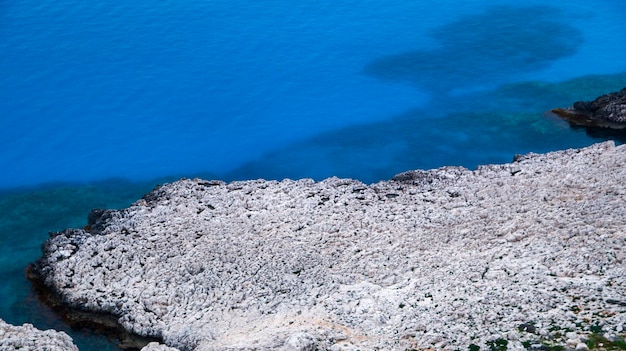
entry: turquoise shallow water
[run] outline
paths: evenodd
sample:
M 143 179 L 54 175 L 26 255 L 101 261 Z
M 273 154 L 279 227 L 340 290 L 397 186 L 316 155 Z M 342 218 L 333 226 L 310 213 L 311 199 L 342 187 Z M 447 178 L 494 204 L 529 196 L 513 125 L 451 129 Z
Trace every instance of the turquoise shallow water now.
M 84 226 L 88 212 L 94 207 L 124 208 L 159 182 L 187 175 L 226 179 L 327 177 L 334 175 L 374 182 L 408 169 L 507 162 L 517 153 L 540 152 L 587 145 L 608 138 L 575 130 L 543 112 L 626 87 L 626 3 L 620 0 L 588 1 L 481 1 L 406 1 L 391 3 L 380 0 L 314 1 L 136 1 L 124 3 L 30 0 L 0 1 L 0 233 L 0 317 L 12 323 L 30 322 L 42 328 L 65 326 L 37 303 L 24 276 L 25 267 L 39 256 L 39 246 L 51 230 Z M 74 331 L 82 350 L 114 349 L 107 341 Z

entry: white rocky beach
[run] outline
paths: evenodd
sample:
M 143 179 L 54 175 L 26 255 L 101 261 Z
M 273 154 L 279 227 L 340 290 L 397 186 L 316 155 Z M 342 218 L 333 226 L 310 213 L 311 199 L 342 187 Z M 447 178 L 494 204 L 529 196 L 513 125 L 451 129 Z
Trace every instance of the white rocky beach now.
M 43 350 L 50 351 L 78 351 L 78 349 L 73 343 L 71 338 L 65 333 L 52 330 L 41 331 L 35 328 L 30 324 L 25 324 L 21 326 L 13 326 L 0 319 L 0 350 L 6 350 L 39 351 Z
M 43 247 L 43 256 L 31 268 L 31 273 L 71 308 L 113 314 L 128 332 L 160 339 L 145 350 L 356 350 L 462 350 L 547 349 L 555 345 L 581 350 L 589 348 L 589 338 L 599 334 L 607 342 L 622 340 L 626 331 L 626 146 L 605 142 L 582 149 L 518 156 L 509 164 L 480 166 L 474 171 L 458 167 L 401 173 L 392 180 L 368 185 L 349 179 L 220 182 L 188 178 L 158 187 L 126 209 L 93 211 L 87 227 L 54 233 Z

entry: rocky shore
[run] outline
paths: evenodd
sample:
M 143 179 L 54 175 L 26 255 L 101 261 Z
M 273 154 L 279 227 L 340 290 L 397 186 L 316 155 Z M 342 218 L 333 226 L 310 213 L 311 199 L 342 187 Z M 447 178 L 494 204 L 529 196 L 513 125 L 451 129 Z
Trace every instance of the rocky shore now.
M 65 333 L 52 330 L 41 331 L 29 324 L 25 324 L 21 326 L 15 326 L 8 324 L 0 319 L 0 350 L 8 350 L 39 351 L 43 350 L 50 351 L 78 351 L 78 349 L 73 343 L 71 338 Z
M 161 340 L 146 346 L 145 350 L 410 350 L 422 349 L 461 350 L 548 349 L 557 345 L 576 350 L 622 342 L 626 327 L 626 147 L 607 142 L 581 149 L 517 156 L 511 164 L 482 166 L 473 171 L 458 167 L 401 173 L 392 180 L 368 185 L 348 179 L 223 182 L 189 178 L 160 186 L 126 209 L 92 211 L 87 227 L 54 233 L 43 246 L 43 256 L 31 266 L 31 274 L 67 305 L 77 309 L 114 315 L 125 331 Z

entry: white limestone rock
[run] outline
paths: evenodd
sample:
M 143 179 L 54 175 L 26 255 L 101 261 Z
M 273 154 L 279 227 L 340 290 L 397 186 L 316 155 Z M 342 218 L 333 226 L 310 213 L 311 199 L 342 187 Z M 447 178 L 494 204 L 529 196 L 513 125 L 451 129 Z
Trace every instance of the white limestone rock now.
M 626 323 L 623 305 L 607 301 L 626 301 L 626 268 L 622 261 L 626 248 L 626 147 L 607 142 L 581 149 L 520 156 L 511 164 L 481 166 L 474 171 L 450 166 L 438 170 L 405 172 L 392 180 L 369 185 L 351 179 L 251 181 L 227 183 L 194 179 L 181 180 L 158 188 L 125 210 L 92 212 L 88 230 L 70 229 L 52 236 L 43 247 L 44 254 L 34 267 L 49 287 L 60 294 L 65 304 L 115 314 L 126 329 L 137 334 L 161 338 L 166 345 L 184 350 L 269 350 L 290 349 L 345 350 L 466 349 L 472 343 L 488 349 L 487 343 L 502 338 L 517 346 L 529 338 L 549 337 L 555 326 L 581 332 L 577 326 L 597 323 L 613 333 Z M 533 332 L 517 332 L 519 326 L 531 322 Z
M 179 351 L 178 349 L 170 347 L 167 346 L 156 342 L 151 342 L 141 349 L 141 351 Z
M 285 343 L 285 351 L 316 351 L 316 342 L 315 338 L 310 335 L 306 333 L 300 332 L 301 333 L 296 333 L 290 336 Z
M 63 332 L 48 330 L 44 331 L 37 329 L 32 324 L 25 324 L 21 326 L 15 326 L 7 323 L 0 319 L 0 350 L 5 351 L 13 350 L 34 351 L 39 351 L 43 350 L 50 351 L 78 351 L 77 346 L 73 344 L 72 338 Z

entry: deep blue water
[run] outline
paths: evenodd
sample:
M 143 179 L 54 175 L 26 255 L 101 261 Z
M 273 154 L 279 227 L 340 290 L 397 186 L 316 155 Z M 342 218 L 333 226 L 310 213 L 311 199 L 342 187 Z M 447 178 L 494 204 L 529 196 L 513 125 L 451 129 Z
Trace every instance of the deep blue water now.
M 509 162 L 515 154 L 584 146 L 606 138 L 576 130 L 543 114 L 552 108 L 566 106 L 626 87 L 626 3 L 621 0 L 512 1 L 390 1 L 376 0 L 317 1 L 252 0 L 89 2 L 72 0 L 0 1 L 0 191 L 0 277 L 6 283 L 0 287 L 0 318 L 15 323 L 31 322 L 43 327 L 61 327 L 29 294 L 29 286 L 23 275 L 24 267 L 39 255 L 39 246 L 49 231 L 83 225 L 91 207 L 124 207 L 163 179 L 198 175 L 221 179 L 326 177 L 336 175 L 374 182 L 408 169 Z M 102 348 L 92 337 L 80 342 L 83 350 Z

